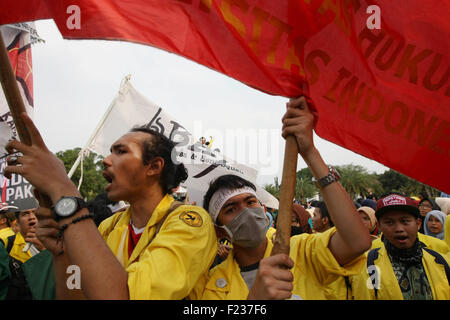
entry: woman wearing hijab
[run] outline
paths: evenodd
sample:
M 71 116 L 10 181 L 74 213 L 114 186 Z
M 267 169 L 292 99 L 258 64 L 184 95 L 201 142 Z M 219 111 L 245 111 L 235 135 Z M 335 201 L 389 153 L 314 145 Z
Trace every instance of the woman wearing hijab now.
M 441 208 L 440 211 L 441 211 L 447 215 L 449 215 L 450 213 L 450 198 L 442 197 L 439 197 L 435 198 L 435 200 L 436 204 Z
M 377 221 L 375 214 L 375 210 L 370 207 L 366 206 L 361 207 L 357 209 L 363 221 L 364 225 L 368 228 L 372 241 L 378 238 L 379 237 L 379 233 Z
M 424 222 L 424 231 L 426 235 L 432 236 L 441 240 L 444 240 L 445 232 L 445 224 L 446 216 L 442 211 L 436 210 L 431 210 L 426 216 Z
M 430 198 L 426 197 L 424 197 L 420 202 L 418 208 L 419 206 L 420 217 L 419 217 L 421 221 L 422 222 L 420 227 L 419 232 L 424 233 L 424 227 L 425 223 L 424 220 L 426 216 L 430 211 L 435 210 L 441 211 L 441 208 L 437 205 L 435 201 Z

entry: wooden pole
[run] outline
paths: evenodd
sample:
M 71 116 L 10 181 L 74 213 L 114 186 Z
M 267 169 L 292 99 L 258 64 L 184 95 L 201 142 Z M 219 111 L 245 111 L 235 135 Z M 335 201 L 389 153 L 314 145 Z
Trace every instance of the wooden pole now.
M 297 162 L 298 156 L 298 148 L 295 136 L 286 136 L 284 160 L 281 187 L 280 192 L 279 211 L 277 217 L 277 230 L 271 255 L 282 253 L 289 254 L 290 247 L 291 225 L 291 216 L 293 209 L 293 200 L 295 191 Z
M 1 31 L 0 33 L 0 81 L 14 122 L 21 142 L 27 145 L 31 145 L 31 137 L 20 115 L 26 110 L 16 79 L 3 38 Z M 46 195 L 42 195 L 35 191 L 35 195 L 41 206 L 50 208 L 51 204 L 51 200 Z

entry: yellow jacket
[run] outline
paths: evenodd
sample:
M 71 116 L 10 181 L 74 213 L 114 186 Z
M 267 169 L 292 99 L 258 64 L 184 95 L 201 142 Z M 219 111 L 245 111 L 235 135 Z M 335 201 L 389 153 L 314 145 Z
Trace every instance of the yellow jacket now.
M 327 295 L 328 285 L 334 281 L 341 275 L 352 275 L 359 274 L 363 264 L 363 259 L 359 258 L 346 266 L 342 267 L 338 264 L 328 247 L 330 239 L 336 230 L 336 228 L 332 228 L 323 233 L 317 234 L 303 234 L 291 237 L 290 246 L 290 256 L 294 262 L 294 266 L 291 270 L 294 277 L 294 282 L 293 297 L 297 296 L 303 299 L 326 299 Z M 247 298 L 249 291 L 245 282 L 240 273 L 240 269 L 234 258 L 233 251 L 230 251 L 230 253 L 225 261 L 211 269 L 208 276 L 203 277 L 189 297 L 191 299 L 214 300 L 218 299 L 223 300 L 242 300 Z M 264 257 L 269 257 L 273 246 L 272 237 L 273 233 L 269 231 L 266 235 L 269 241 L 265 251 Z
M 29 250 L 25 252 L 22 251 L 24 248 L 26 244 L 25 240 L 21 234 L 21 232 L 17 233 L 12 247 L 10 252 L 9 253 L 10 256 L 22 262 L 23 263 L 25 262 L 32 257 L 32 256 Z M 8 240 L 7 238 L 3 241 L 4 243 L 6 249 L 8 245 Z
M 99 230 L 107 244 L 125 268 L 128 274 L 128 284 L 130 299 L 183 299 L 188 295 L 201 276 L 207 272 L 217 252 L 217 244 L 215 231 L 209 215 L 204 209 L 196 206 L 184 205 L 179 207 L 167 216 L 155 238 L 156 225 L 164 216 L 167 212 L 174 199 L 167 194 L 158 205 L 152 214 L 140 239 L 129 258 L 128 257 L 128 227 L 130 220 L 130 208 L 123 212 L 118 213 L 107 219 L 99 226 Z
M 427 247 L 442 254 L 447 255 L 450 257 L 450 249 L 446 242 L 437 238 L 423 234 L 419 232 L 418 233 L 418 237 L 419 241 L 423 242 Z M 370 249 L 379 248 L 383 246 L 384 245 L 380 237 L 372 242 L 372 248 Z
M 374 262 L 376 268 L 379 281 L 379 286 L 377 299 L 382 300 L 403 300 L 403 296 L 396 277 L 393 270 L 392 265 L 385 247 L 383 243 L 381 243 L 377 258 Z M 424 250 L 422 260 L 424 268 L 432 290 L 434 300 L 450 300 L 450 288 L 445 271 L 444 266 L 435 262 L 435 258 L 430 254 Z M 350 277 L 351 285 L 355 299 L 360 300 L 375 300 L 375 291 L 372 284 L 371 279 L 367 270 L 367 260 L 366 265 L 361 274 Z M 442 257 L 449 263 L 447 256 L 442 254 Z M 375 276 L 371 271 L 372 277 Z M 364 256 L 367 258 L 367 252 Z
M 9 227 L 7 227 L 5 228 L 0 230 L 0 240 L 4 241 L 2 242 L 5 243 L 6 243 L 6 238 L 15 234 L 13 230 Z
M 344 277 L 340 277 L 330 286 L 331 290 L 329 290 L 330 294 L 327 299 L 340 300 L 350 300 L 354 298 L 358 299 L 354 294 L 352 286 L 350 283 L 353 280 L 349 278 L 349 285 L 347 286 L 346 282 Z M 423 242 L 427 247 L 444 255 L 450 256 L 450 250 L 444 241 L 431 236 L 425 235 L 421 233 L 418 233 L 419 241 Z M 380 248 L 384 246 L 382 241 L 380 236 L 380 238 L 373 240 L 371 249 L 365 253 L 365 260 L 367 257 L 367 253 L 371 250 L 376 248 Z M 363 272 L 367 272 L 365 267 Z

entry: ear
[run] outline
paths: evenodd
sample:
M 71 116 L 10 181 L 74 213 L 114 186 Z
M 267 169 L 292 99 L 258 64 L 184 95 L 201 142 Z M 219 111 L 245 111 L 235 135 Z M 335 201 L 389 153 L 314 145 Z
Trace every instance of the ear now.
M 418 218 L 416 219 L 418 230 L 419 231 L 422 225 L 422 219 L 420 218 Z
M 148 167 L 147 171 L 147 175 L 152 176 L 159 175 L 161 174 L 164 167 L 164 159 L 161 157 L 154 157 L 156 158 L 152 158 L 147 166 Z

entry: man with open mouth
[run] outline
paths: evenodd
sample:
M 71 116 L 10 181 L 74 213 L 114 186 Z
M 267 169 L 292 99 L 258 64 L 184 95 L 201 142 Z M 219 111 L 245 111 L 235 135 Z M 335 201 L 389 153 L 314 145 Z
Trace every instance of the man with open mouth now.
M 23 112 L 22 117 L 32 137 L 31 147 L 15 140 L 8 143 L 7 150 L 20 150 L 23 155 L 14 161 L 9 156 L 4 175 L 21 174 L 36 188 L 40 201 L 45 194 L 51 202 L 51 209 L 42 207 L 36 211 L 39 221 L 37 232 L 45 247 L 51 252 L 55 273 L 56 299 L 182 299 L 187 296 L 200 276 L 207 271 L 217 252 L 216 235 L 208 213 L 202 208 L 175 202 L 170 195 L 173 189 L 188 177 L 186 169 L 182 163 L 175 163 L 172 159 L 173 142 L 160 133 L 144 127 L 134 128 L 113 143 L 110 155 L 103 160 L 104 169 L 103 176 L 108 182 L 106 189 L 109 200 L 129 202 L 130 207 L 104 220 L 98 228 L 93 221 L 94 216 L 88 209 L 78 190 L 68 177 L 63 164 L 46 146 L 38 130 L 30 118 Z M 75 268 L 74 278 L 78 273 L 80 285 L 68 287 L 67 283 L 69 267 Z M 36 167 L 39 162 L 43 167 Z
M 353 292 L 356 299 L 417 300 L 450 300 L 450 273 L 448 256 L 439 253 L 427 247 L 423 242 L 419 241 L 418 235 L 420 212 L 414 201 L 408 197 L 400 194 L 391 193 L 378 200 L 376 206 L 376 214 L 382 234 L 382 244 L 380 248 L 375 248 L 369 251 L 367 257 L 367 269 L 352 279 Z

